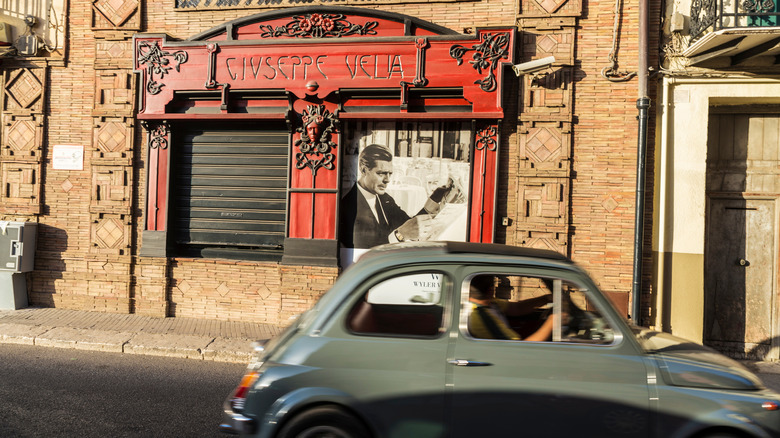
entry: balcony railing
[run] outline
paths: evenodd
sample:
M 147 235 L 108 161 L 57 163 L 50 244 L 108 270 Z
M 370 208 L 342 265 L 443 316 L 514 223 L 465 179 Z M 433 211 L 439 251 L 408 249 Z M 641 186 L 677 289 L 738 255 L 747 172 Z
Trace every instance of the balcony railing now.
M 691 5 L 690 24 L 690 35 L 692 41 L 710 31 L 715 31 L 726 28 L 775 27 L 780 26 L 780 13 L 778 9 L 778 0 L 693 0 Z

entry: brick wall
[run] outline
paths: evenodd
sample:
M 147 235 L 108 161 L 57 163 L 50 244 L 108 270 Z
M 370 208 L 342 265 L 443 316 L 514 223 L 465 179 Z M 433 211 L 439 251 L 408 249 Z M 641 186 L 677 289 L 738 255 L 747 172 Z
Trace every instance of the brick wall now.
M 192 259 L 153 259 L 137 256 L 143 225 L 146 147 L 142 131 L 134 119 L 136 82 L 131 74 L 132 37 L 137 31 L 164 33 L 181 40 L 233 19 L 269 10 L 174 11 L 172 0 L 149 0 L 126 16 L 96 14 L 93 1 L 71 0 L 67 63 L 42 61 L 33 64 L 45 71 L 45 105 L 4 109 L 2 114 L 45 118 L 36 129 L 41 138 L 38 157 L 28 158 L 24 165 L 41 168 L 38 200 L 23 208 L 4 203 L 0 219 L 40 221 L 36 272 L 30 276 L 31 304 L 111 312 L 198 317 L 280 323 L 309 306 L 330 286 L 338 274 L 336 268 L 292 267 L 275 264 Z M 588 3 L 586 15 L 580 0 L 541 3 L 534 0 L 490 0 L 473 2 L 359 5 L 407 14 L 459 31 L 477 26 L 517 24 L 520 29 L 520 62 L 554 54 L 557 60 L 552 70 L 535 78 L 506 75 L 510 92 L 505 98 L 507 117 L 502 125 L 501 161 L 497 218 L 509 217 L 509 226 L 497 228 L 497 242 L 550 248 L 567 254 L 584 266 L 619 305 L 626 306 L 631 285 L 637 131 L 637 81 L 611 83 L 600 76 L 612 47 L 614 2 Z M 620 70 L 637 70 L 637 0 L 624 2 L 618 56 Z M 54 144 L 84 145 L 84 171 L 53 170 L 51 157 Z M 5 77 L 25 66 L 4 63 Z M 4 122 L 4 143 L 11 128 Z

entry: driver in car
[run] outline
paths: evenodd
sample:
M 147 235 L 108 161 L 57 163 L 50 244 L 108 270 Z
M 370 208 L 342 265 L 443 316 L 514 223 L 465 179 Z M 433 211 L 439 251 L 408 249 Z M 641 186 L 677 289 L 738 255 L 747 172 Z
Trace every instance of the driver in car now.
M 552 295 L 548 294 L 517 302 L 495 297 L 496 292 L 495 277 L 490 275 L 480 275 L 471 280 L 469 301 L 473 307 L 469 317 L 468 326 L 470 334 L 476 338 L 489 339 L 519 340 L 534 341 L 548 341 L 551 337 L 553 326 L 553 317 L 552 312 L 537 330 L 526 338 L 522 338 L 509 324 L 507 316 L 513 317 L 527 315 L 544 305 L 552 302 Z

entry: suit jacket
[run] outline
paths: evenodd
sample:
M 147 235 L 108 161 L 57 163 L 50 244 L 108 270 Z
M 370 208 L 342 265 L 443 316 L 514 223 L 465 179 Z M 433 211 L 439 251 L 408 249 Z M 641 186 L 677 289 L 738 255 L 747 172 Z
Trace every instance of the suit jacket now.
M 340 210 L 341 214 L 340 221 L 340 240 L 345 247 L 354 248 L 369 248 L 382 244 L 388 243 L 388 235 L 411 218 L 409 215 L 397 205 L 392 196 L 386 193 L 378 196 L 388 222 L 387 226 L 381 226 L 370 208 L 366 199 L 360 193 L 356 183 L 341 200 Z

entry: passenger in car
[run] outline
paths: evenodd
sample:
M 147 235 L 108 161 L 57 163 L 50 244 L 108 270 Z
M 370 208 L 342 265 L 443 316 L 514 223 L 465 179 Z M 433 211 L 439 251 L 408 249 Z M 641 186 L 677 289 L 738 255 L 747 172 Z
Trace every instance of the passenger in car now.
M 469 300 L 472 306 L 468 322 L 469 332 L 474 338 L 537 341 L 548 341 L 551 337 L 553 326 L 553 317 L 552 312 L 536 331 L 525 338 L 521 337 L 509 324 L 506 316 L 520 316 L 527 315 L 544 305 L 552 301 L 552 295 L 548 294 L 520 301 L 510 301 L 496 297 L 495 277 L 491 275 L 480 275 L 471 280 Z

